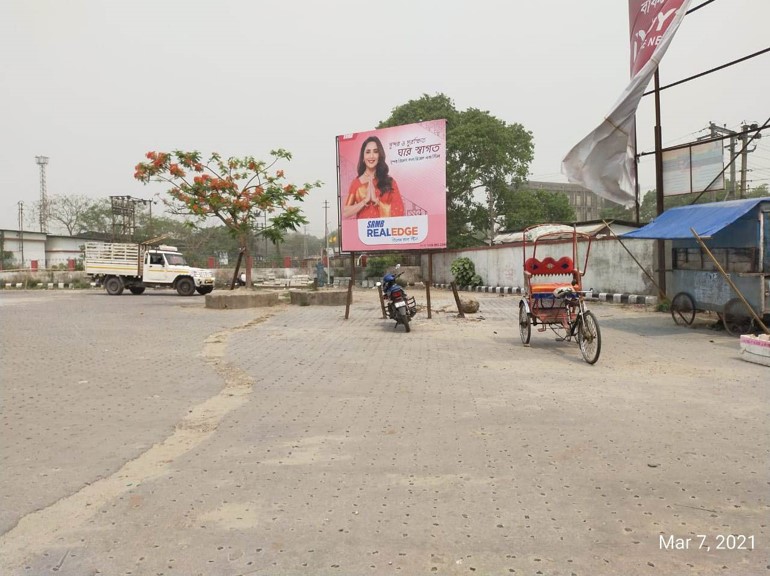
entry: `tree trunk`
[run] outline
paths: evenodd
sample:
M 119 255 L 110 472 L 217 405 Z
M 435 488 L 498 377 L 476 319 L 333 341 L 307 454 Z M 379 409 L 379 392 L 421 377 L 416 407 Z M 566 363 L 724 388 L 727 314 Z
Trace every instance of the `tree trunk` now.
M 239 243 L 244 257 L 241 265 L 244 267 L 245 277 L 245 285 L 248 287 L 252 287 L 252 270 L 248 237 L 246 234 L 239 237 Z

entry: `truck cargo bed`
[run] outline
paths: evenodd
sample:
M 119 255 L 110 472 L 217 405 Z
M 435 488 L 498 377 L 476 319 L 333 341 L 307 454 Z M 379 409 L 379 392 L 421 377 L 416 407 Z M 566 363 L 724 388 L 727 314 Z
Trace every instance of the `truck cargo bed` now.
M 138 245 L 126 243 L 110 243 L 88 242 L 85 246 L 85 256 L 84 265 L 85 273 L 91 275 L 127 275 L 134 276 L 139 274 L 139 264 L 140 254 Z

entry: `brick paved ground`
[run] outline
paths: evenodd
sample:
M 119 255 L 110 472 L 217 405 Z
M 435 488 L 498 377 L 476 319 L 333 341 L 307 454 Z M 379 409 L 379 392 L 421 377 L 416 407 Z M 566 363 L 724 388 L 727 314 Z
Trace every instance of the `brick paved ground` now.
M 348 322 L 341 308 L 303 307 L 225 311 L 204 310 L 201 297 L 186 299 L 163 293 L 111 298 L 96 292 L 0 295 L 3 390 L 2 521 L 0 573 L 5 574 L 442 574 L 756 574 L 768 571 L 768 369 L 738 360 L 736 340 L 701 323 L 695 331 L 674 326 L 669 317 L 638 308 L 593 304 L 603 332 L 603 355 L 594 367 L 584 364 L 576 347 L 534 331 L 531 348 L 521 346 L 515 324 L 517 298 L 478 294 L 481 314 L 463 321 L 446 311 L 417 317 L 410 335 L 380 319 L 373 292 L 360 291 Z M 754 551 L 716 550 L 718 534 L 754 535 Z M 660 534 L 694 538 L 688 550 L 660 550 Z M 450 310 L 446 292 L 433 293 L 435 307 Z M 696 534 L 708 534 L 710 550 L 700 549 Z

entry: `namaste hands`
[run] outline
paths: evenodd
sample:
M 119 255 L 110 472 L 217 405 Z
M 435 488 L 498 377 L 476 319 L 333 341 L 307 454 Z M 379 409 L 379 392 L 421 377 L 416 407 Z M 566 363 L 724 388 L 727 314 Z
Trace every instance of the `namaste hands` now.
M 374 204 L 378 204 L 379 200 L 376 194 L 376 190 L 372 179 L 370 179 L 368 183 L 367 190 L 367 197 L 366 201 Z

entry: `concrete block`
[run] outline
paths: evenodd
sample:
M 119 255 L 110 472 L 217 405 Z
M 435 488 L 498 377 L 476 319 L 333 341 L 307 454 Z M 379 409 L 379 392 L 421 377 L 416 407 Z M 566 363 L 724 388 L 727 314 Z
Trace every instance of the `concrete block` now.
M 347 290 L 330 290 L 308 291 L 296 291 L 294 290 L 290 292 L 291 303 L 302 306 L 315 305 L 338 306 L 342 306 L 346 305 L 347 299 Z
M 215 309 L 238 309 L 258 307 L 268 307 L 277 305 L 279 302 L 279 292 L 231 291 L 220 291 L 205 295 L 205 307 Z

